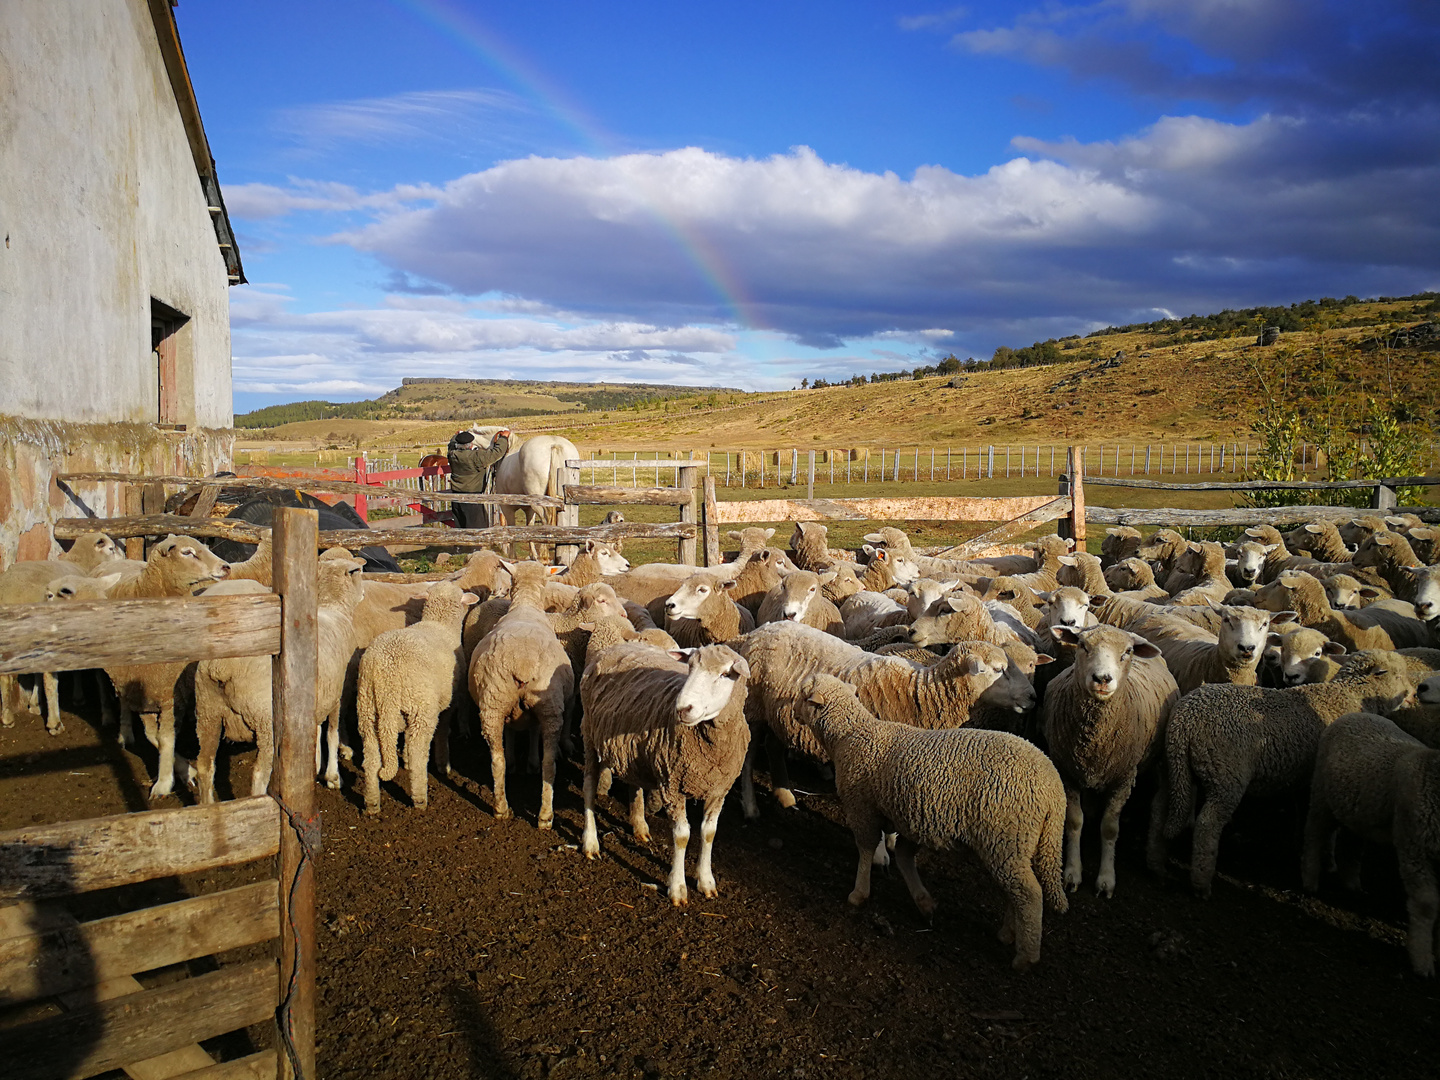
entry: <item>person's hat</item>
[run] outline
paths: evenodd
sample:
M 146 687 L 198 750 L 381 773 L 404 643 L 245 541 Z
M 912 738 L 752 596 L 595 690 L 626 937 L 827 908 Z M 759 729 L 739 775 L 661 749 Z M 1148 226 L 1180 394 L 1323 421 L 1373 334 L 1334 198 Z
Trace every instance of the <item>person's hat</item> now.
M 468 445 L 474 442 L 474 435 L 468 431 L 463 431 L 458 434 L 455 440 L 458 445 Z

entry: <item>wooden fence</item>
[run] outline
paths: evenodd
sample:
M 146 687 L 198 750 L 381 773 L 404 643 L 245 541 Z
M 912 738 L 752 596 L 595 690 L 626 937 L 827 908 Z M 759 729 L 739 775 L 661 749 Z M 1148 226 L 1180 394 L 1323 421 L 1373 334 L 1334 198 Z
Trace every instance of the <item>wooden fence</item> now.
M 0 832 L 0 910 L 0 1006 L 55 997 L 66 1013 L 4 1027 L 0 1043 L 0 1074 L 12 1080 L 83 1077 L 122 1067 L 133 1077 L 184 1077 L 194 1080 L 315 1077 L 314 998 L 315 993 L 314 862 L 319 846 L 319 824 L 314 809 L 317 529 L 315 512 L 285 508 L 275 512 L 274 594 L 265 596 L 12 605 L 0 621 L 0 674 L 88 669 L 118 663 L 181 663 L 204 658 L 271 654 L 276 759 L 269 794 L 219 804 L 153 811 Z M 275 878 L 105 918 L 79 922 L 59 901 L 78 894 L 268 859 L 279 855 Z M 278 941 L 275 958 L 234 965 L 146 990 L 134 975 L 268 941 Z M 219 1065 L 198 1045 L 201 1041 L 268 1020 L 276 1024 L 276 1048 Z

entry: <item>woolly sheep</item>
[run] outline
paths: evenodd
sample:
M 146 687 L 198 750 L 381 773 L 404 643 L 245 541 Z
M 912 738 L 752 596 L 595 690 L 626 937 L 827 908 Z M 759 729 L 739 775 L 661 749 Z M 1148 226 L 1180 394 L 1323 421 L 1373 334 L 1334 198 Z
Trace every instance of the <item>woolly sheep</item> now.
M 586 646 L 583 670 L 593 664 L 604 651 L 622 642 L 639 641 L 667 651 L 679 649 L 677 644 L 665 631 L 652 627 L 641 629 L 633 627 L 626 619 L 608 615 L 591 624 L 589 636 Z
M 1061 587 L 1072 587 L 1080 589 L 1091 595 L 1104 595 L 1112 592 L 1106 580 L 1100 560 L 1095 556 L 1083 551 L 1078 551 L 1073 554 L 1059 557 L 1060 566 L 1057 572 L 1057 584 Z
M 999 576 L 990 579 L 980 594 L 980 599 L 985 602 L 998 601 L 1010 605 L 1021 617 L 1026 626 L 1033 630 L 1038 627 L 1044 616 L 1044 605 L 1034 590 L 1013 576 Z
M 1372 569 L 1383 578 L 1395 597 L 1408 600 L 1413 597 L 1417 579 L 1411 568 L 1420 568 L 1422 564 L 1405 535 L 1394 532 L 1375 533 L 1362 543 L 1353 556 L 1352 563 L 1355 570 Z
M 476 599 L 453 582 L 439 582 L 429 591 L 419 623 L 384 633 L 373 641 L 361 658 L 357 699 L 358 726 L 364 749 L 365 811 L 372 816 L 380 812 L 380 782 L 393 780 L 399 768 L 398 742 L 402 732 L 405 737 L 405 763 L 412 806 L 421 811 L 428 806 L 427 773 L 433 740 L 439 731 L 439 743 L 435 743 L 437 768 L 449 775 L 448 726 L 440 720 L 463 691 L 466 667 L 460 636 L 466 610 Z
M 604 580 L 613 587 L 620 599 L 633 601 L 643 606 L 670 594 L 696 571 L 693 566 L 664 563 L 651 563 L 632 568 L 627 573 L 608 575 Z M 744 571 L 753 556 L 761 552 L 774 529 L 747 528 L 741 532 L 729 532 L 730 536 L 740 540 L 741 548 L 734 561 L 713 569 L 722 570 L 733 578 Z
M 1411 602 L 1418 618 L 1430 623 L 1432 628 L 1440 627 L 1440 566 L 1411 569 L 1408 574 L 1412 581 Z
M 554 576 L 552 581 L 577 587 L 602 581 L 608 576 L 626 573 L 632 568 L 629 561 L 619 552 L 614 544 L 588 539 L 568 568 Z
M 840 637 L 844 637 L 844 625 L 839 610 L 822 595 L 822 586 L 835 578 L 833 571 L 821 574 L 800 570 L 786 575 L 763 601 L 756 616 L 756 625 L 785 620 L 801 622 Z
M 865 589 L 848 596 L 838 607 L 846 637 L 852 639 L 863 637 L 877 630 L 911 622 L 911 617 L 906 607 L 893 598 L 877 591 Z
M 702 845 L 696 870 L 696 888 L 706 898 L 718 895 L 711 859 L 720 811 L 745 759 L 750 737 L 744 713 L 748 664 L 725 645 L 709 645 L 688 653 L 667 653 L 641 643 L 621 643 L 606 651 L 586 671 L 581 683 L 585 753 L 583 850 L 588 859 L 600 852 L 593 808 L 601 769 L 609 769 L 616 778 L 658 795 L 672 821 L 673 855 L 667 893 L 673 905 L 686 905 L 685 855 L 690 832 L 685 800 L 703 800 Z M 637 839 L 649 840 L 640 797 L 631 806 Z
M 1433 977 L 1440 946 L 1435 936 L 1437 910 L 1440 906 L 1437 871 L 1440 867 L 1440 750 L 1428 747 L 1382 716 L 1359 711 L 1338 718 L 1320 735 L 1313 774 L 1302 861 L 1302 884 L 1310 892 L 1318 890 L 1322 848 L 1337 824 L 1371 841 L 1394 846 L 1410 915 L 1407 949 L 1413 971 L 1423 977 Z
M 783 808 L 795 805 L 782 752 L 788 747 L 823 762 L 825 753 L 799 718 L 801 681 L 815 672 L 833 674 L 855 685 L 862 701 L 884 718 L 930 729 L 964 725 L 981 693 L 1005 673 L 1010 661 L 997 645 L 979 642 L 956 645 L 940 663 L 922 668 L 900 658 L 875 655 L 802 624 L 785 622 L 763 625 L 737 643 L 737 649 L 750 665 L 751 679 L 745 712 L 753 728 L 767 732 L 774 795 Z M 753 741 L 742 776 L 742 800 L 747 818 L 758 817 L 750 771 L 757 743 Z
M 793 561 L 797 568 L 818 573 L 832 568 L 833 564 L 838 561 L 828 546 L 828 527 L 817 522 L 802 521 L 795 522 L 794 530 L 790 539 L 790 546 L 794 553 Z
M 1054 663 L 1054 657 L 1037 653 L 1032 647 L 1020 642 L 1007 642 L 1001 646 L 1009 662 L 1005 674 L 982 693 L 971 710 L 968 727 L 1011 732 L 1028 738 L 1039 733 L 1032 729 L 1029 719 L 1038 701 L 1034 680 L 1037 667 Z
M 1339 524 L 1337 528 L 1343 543 L 1352 554 L 1364 540 L 1375 533 L 1388 531 L 1389 527 L 1382 516 L 1375 515 L 1361 515 Z
M 1349 562 L 1353 553 L 1341 536 L 1334 522 L 1322 519 L 1298 526 L 1283 536 L 1288 549 L 1298 554 L 1303 553 L 1320 562 Z
M 107 534 L 95 532 L 85 532 L 76 537 L 68 551 L 59 557 L 59 561 L 69 562 L 79 566 L 84 573 L 89 574 L 107 563 L 124 559 L 124 555 L 118 550 L 114 541 Z
M 1091 597 L 1082 589 L 1071 586 L 1063 586 L 1048 592 L 1037 593 L 1037 597 L 1046 605 L 1044 614 L 1040 623 L 1036 628 L 1036 633 L 1043 643 L 1053 640 L 1050 632 L 1053 627 L 1062 626 L 1077 628 L 1096 625 L 1097 621 L 1089 608 Z
M 1194 822 L 1190 875 L 1191 885 L 1200 896 L 1210 896 L 1222 831 L 1245 796 L 1287 794 L 1310 779 L 1321 731 L 1338 717 L 1352 711 L 1390 713 L 1404 704 L 1414 693 L 1405 673 L 1403 659 L 1392 652 L 1366 652 L 1354 658 L 1329 682 L 1280 689 L 1207 684 L 1186 695 L 1173 710 L 1165 739 L 1165 781 L 1158 790 L 1151 820 L 1164 819 L 1163 838 L 1153 831 L 1149 860 L 1152 870 L 1164 871 L 1164 839 L 1174 839 L 1190 821 Z
M 1302 627 L 1283 634 L 1273 633 L 1267 634 L 1265 664 L 1274 674 L 1276 684 L 1281 687 L 1299 685 L 1309 682 L 1326 680 L 1313 678 L 1315 671 L 1311 661 L 1347 655 L 1348 651 L 1344 645 L 1330 640 L 1319 630 Z
M 35 560 L 17 563 L 0 574 L 0 605 L 44 602 L 46 589 L 54 581 L 64 578 L 82 579 L 86 572 L 79 562 L 59 560 Z M 47 731 L 54 736 L 64 730 L 59 704 L 58 685 L 53 674 L 44 673 L 42 681 L 44 687 Z M 0 675 L 0 726 L 14 726 L 13 699 L 18 682 L 16 676 Z M 27 693 L 31 698 L 30 709 L 38 709 L 38 688 L 34 694 Z
M 923 616 L 910 625 L 909 642 L 922 647 L 947 644 L 962 641 L 985 641 L 999 644 L 1020 639 L 1012 628 L 997 625 L 986 605 L 972 596 L 958 593 L 945 597 L 935 612 Z M 1033 644 L 1033 636 L 1028 643 Z
M 1143 539 L 1139 530 L 1128 526 L 1117 526 L 1107 528 L 1101 544 L 1101 558 L 1102 568 L 1107 569 L 1136 556 L 1139 552 Z
M 1253 541 L 1247 540 L 1231 545 L 1230 557 L 1226 560 L 1226 575 L 1233 586 L 1245 588 L 1258 584 L 1266 561 L 1267 546 Z
M 1343 644 L 1352 651 L 1371 649 L 1387 650 L 1428 644 L 1429 631 L 1423 622 L 1374 605 L 1354 612 L 1337 611 L 1331 607 L 1320 580 L 1306 573 L 1285 572 L 1257 592 L 1257 606 L 1272 611 L 1293 610 L 1303 625 L 1320 630 L 1333 640 Z
M 476 645 L 469 662 L 468 687 L 478 709 L 480 729 L 490 750 L 496 819 L 507 820 L 513 816 L 506 795 L 504 732 L 507 726 L 535 725 L 539 728 L 543 749 L 541 805 L 537 821 L 539 829 L 552 828 L 555 757 L 567 699 L 573 691 L 573 673 L 568 655 L 556 637 L 543 607 L 546 567 L 530 561 L 514 567 L 510 607 L 497 626 Z
M 1043 706 L 1044 732 L 1049 752 L 1065 784 L 1067 807 L 1064 882 L 1068 890 L 1078 889 L 1082 879 L 1080 841 L 1084 820 L 1081 791 L 1100 791 L 1106 798 L 1101 827 L 1101 863 L 1096 882 L 1097 893 L 1109 897 L 1115 889 L 1115 849 L 1119 831 L 1119 816 L 1141 769 L 1148 765 L 1179 693 L 1156 647 L 1138 636 L 1106 625 L 1077 631 L 1065 626 L 1054 628 L 1056 638 L 1076 647 L 1073 664 L 1048 683 Z
M 1168 593 L 1156 583 L 1153 568 L 1140 558 L 1128 558 L 1105 569 L 1105 580 L 1110 592 L 1130 599 L 1149 600 L 1168 597 Z
M 755 628 L 752 612 L 732 598 L 741 586 L 738 581 L 715 570 L 702 570 L 692 574 L 664 603 L 665 628 L 682 647 L 695 647 L 726 642 Z
M 973 852 L 1005 896 L 1000 940 L 1015 944 L 1014 968 L 1024 970 L 1039 960 L 1043 908 L 1062 913 L 1069 909 L 1060 878 L 1060 859 L 1066 796 L 1057 771 L 1041 751 L 1021 738 L 1001 732 L 968 729 L 928 731 L 878 719 L 860 703 L 854 688 L 834 676 L 816 674 L 803 683 L 804 720 L 835 765 L 837 792 L 858 850 L 856 880 L 848 901 L 857 907 L 869 898 L 872 857 L 885 829 L 899 833 L 894 857 L 914 901 L 924 916 L 932 916 L 937 905 L 919 878 L 914 859 L 916 849 L 945 850 L 959 845 Z
M 1406 537 L 1417 558 L 1422 563 L 1429 565 L 1436 563 L 1440 558 L 1440 530 L 1433 528 L 1412 528 L 1406 533 Z
M 1383 598 L 1389 593 L 1364 584 L 1350 574 L 1335 574 L 1325 578 L 1323 582 L 1324 590 L 1332 608 L 1339 610 L 1358 610 L 1367 606 L 1372 602 Z
M 1178 606 L 1204 605 L 1209 602 L 1220 603 L 1232 587 L 1227 576 L 1224 549 L 1220 544 L 1207 541 L 1198 545 L 1191 553 L 1189 563 L 1184 565 L 1194 574 L 1194 582 L 1183 590 L 1174 594 L 1171 603 Z

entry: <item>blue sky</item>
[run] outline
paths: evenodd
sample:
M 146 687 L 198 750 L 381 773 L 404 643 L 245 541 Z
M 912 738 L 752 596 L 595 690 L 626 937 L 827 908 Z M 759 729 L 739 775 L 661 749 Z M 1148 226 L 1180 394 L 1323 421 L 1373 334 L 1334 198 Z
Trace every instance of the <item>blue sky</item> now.
M 184 0 L 176 15 L 250 283 L 231 290 L 236 411 L 289 400 L 370 398 L 410 375 L 645 381 L 779 388 L 810 378 L 904 367 L 1138 319 L 1328 295 L 1406 293 L 1440 286 L 1440 5 L 1409 0 L 1100 0 L 1096 3 L 876 4 L 842 2 L 700 5 L 562 0 L 526 4 L 423 0 L 219 4 Z

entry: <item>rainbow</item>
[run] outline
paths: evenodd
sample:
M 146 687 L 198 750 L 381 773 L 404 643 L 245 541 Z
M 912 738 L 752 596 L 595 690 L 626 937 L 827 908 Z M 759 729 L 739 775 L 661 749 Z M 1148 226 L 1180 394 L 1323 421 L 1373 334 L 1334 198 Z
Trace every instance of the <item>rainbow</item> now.
M 396 5 L 410 12 L 485 63 L 577 137 L 581 145 L 600 158 L 623 152 L 614 139 L 555 83 L 537 67 L 473 15 L 448 0 L 395 0 Z M 674 242 L 677 249 L 744 329 L 763 329 L 755 301 L 747 296 L 738 277 L 700 231 L 652 204 L 645 207 L 654 221 Z

